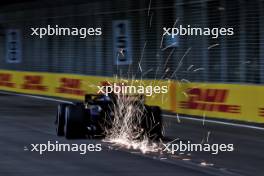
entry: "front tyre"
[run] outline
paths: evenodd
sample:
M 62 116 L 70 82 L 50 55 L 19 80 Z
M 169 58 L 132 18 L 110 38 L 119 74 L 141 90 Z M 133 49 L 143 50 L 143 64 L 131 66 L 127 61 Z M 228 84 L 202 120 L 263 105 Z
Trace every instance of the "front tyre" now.
M 57 113 L 56 126 L 57 124 L 56 130 L 57 136 L 64 136 L 64 132 L 65 118 L 65 112 L 66 106 L 69 104 L 63 103 L 61 104 L 59 104 L 57 108 Z

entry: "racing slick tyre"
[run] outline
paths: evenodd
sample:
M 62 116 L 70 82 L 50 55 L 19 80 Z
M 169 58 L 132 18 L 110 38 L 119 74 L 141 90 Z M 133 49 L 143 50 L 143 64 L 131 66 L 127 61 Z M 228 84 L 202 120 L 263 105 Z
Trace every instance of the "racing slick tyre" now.
M 152 139 L 157 140 L 162 138 L 163 137 L 162 130 L 162 126 L 161 111 L 160 107 L 156 106 L 148 106 L 147 108 L 148 112 L 147 125 L 148 136 Z
M 79 105 L 70 105 L 66 106 L 65 113 L 65 128 L 64 133 L 65 131 L 65 137 L 68 139 L 78 139 L 83 138 L 85 137 L 85 133 L 84 116 L 84 107 L 78 104 Z
M 69 104 L 63 103 L 61 104 L 59 104 L 57 108 L 57 117 L 56 121 L 57 129 L 56 127 L 57 136 L 64 136 L 64 132 L 65 118 L 65 112 L 66 106 Z

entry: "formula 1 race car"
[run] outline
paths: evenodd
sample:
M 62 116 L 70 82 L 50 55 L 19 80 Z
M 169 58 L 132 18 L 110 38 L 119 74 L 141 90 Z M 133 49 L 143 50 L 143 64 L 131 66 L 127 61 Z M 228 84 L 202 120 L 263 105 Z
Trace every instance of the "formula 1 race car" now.
M 57 131 L 57 136 L 64 136 L 68 139 L 72 139 L 92 137 L 105 137 L 107 132 L 111 131 L 115 122 L 117 117 L 125 116 L 121 118 L 127 118 L 128 114 L 134 118 L 140 119 L 136 120 L 130 119 L 134 124 L 128 128 L 139 129 L 140 133 L 139 139 L 144 135 L 151 139 L 156 140 L 162 138 L 162 128 L 161 109 L 157 106 L 149 106 L 145 104 L 144 96 L 140 95 L 133 96 L 129 95 L 123 96 L 121 98 L 116 95 L 107 95 L 109 96 L 98 94 L 86 94 L 84 102 L 80 102 L 71 104 L 63 103 L 58 105 L 56 121 Z M 131 111 L 135 109 L 138 108 L 141 112 L 139 113 Z M 116 128 L 122 128 L 122 126 L 128 126 L 125 124 L 120 124 L 121 126 Z M 120 104 L 123 104 L 123 106 L 119 108 Z M 120 99 L 123 101 L 120 103 Z M 128 108 L 130 105 L 132 108 Z M 126 104 L 123 103 L 125 100 Z

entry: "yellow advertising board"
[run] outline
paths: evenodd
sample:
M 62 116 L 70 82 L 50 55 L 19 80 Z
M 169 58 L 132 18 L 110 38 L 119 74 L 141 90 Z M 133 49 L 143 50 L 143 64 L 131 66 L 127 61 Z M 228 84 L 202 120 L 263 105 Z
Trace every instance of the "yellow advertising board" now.
M 235 120 L 245 121 L 259 123 L 264 123 L 264 86 L 251 85 L 229 84 L 190 83 L 184 83 L 174 82 L 173 98 L 171 100 L 171 110 L 178 113 L 183 114 L 193 115 L 203 117 L 210 117 L 226 119 Z
M 146 103 L 152 105 L 157 105 L 166 110 L 181 114 L 219 118 L 225 119 L 246 121 L 260 123 L 264 123 L 264 86 L 235 84 L 222 84 L 200 83 L 183 83 L 174 81 L 158 80 L 124 80 L 111 77 L 88 76 L 82 75 L 35 72 L 28 72 L 16 71 L 0 70 L 0 90 L 16 92 L 20 93 L 33 94 L 83 100 L 85 93 L 98 93 L 98 86 L 104 85 L 106 83 L 125 83 L 129 85 L 162 86 L 168 86 L 168 93 L 164 94 L 154 94 L 151 96 L 146 96 Z
M 152 80 L 124 80 L 111 77 L 87 76 L 82 75 L 66 74 L 35 72 L 9 71 L 4 70 L 0 70 L 0 90 L 12 91 L 14 92 L 40 95 L 51 96 L 66 98 L 79 100 L 83 100 L 85 94 L 90 93 L 97 93 L 99 89 L 97 86 L 105 85 L 105 83 L 111 84 L 116 83 L 120 84 L 122 81 L 128 85 L 157 85 L 161 86 L 170 84 L 170 81 Z M 153 105 L 158 105 L 165 109 L 170 110 L 169 92 L 166 94 L 155 94 L 152 96 L 147 96 L 146 100 L 148 104 Z

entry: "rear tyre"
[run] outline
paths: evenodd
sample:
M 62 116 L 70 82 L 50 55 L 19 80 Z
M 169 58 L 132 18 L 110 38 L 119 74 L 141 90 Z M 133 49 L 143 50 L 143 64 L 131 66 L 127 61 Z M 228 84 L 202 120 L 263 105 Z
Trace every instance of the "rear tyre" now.
M 150 106 L 146 109 L 148 109 L 147 126 L 148 126 L 147 128 L 148 134 L 151 139 L 157 140 L 163 138 L 162 129 L 162 124 L 161 111 L 160 107 L 156 106 Z
M 59 104 L 57 108 L 57 120 L 56 118 L 57 129 L 56 127 L 57 136 L 64 136 L 64 132 L 65 118 L 65 112 L 66 106 L 69 104 L 64 103 L 63 104 Z
M 65 130 L 64 128 L 65 133 L 65 137 L 68 139 L 77 139 L 84 138 L 85 136 L 84 114 L 84 110 L 83 106 L 79 105 L 68 105 L 67 107 L 66 105 L 65 116 Z

